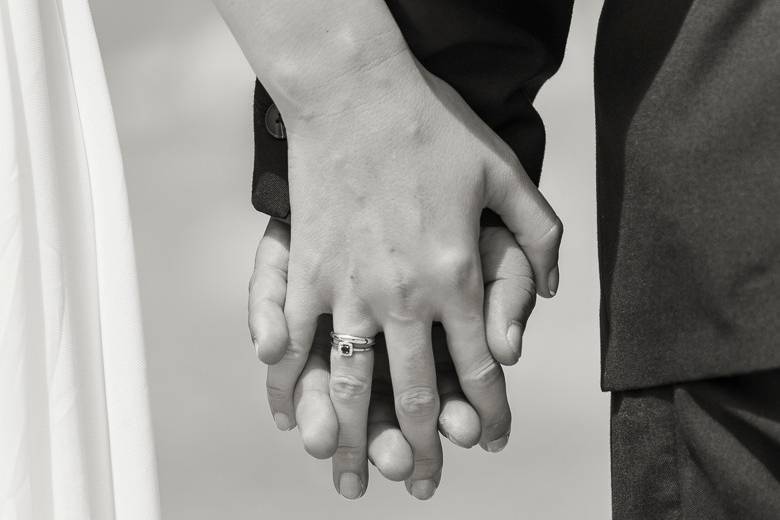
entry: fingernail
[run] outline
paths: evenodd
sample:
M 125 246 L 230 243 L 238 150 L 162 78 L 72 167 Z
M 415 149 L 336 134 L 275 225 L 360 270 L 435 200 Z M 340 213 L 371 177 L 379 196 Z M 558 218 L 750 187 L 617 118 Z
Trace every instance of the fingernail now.
M 508 345 L 511 350 L 512 351 L 517 353 L 517 357 L 519 358 L 521 354 L 522 345 L 521 343 L 523 331 L 523 325 L 519 321 L 513 320 L 507 331 L 506 337 Z
M 286 414 L 279 412 L 273 414 L 274 420 L 278 429 L 285 431 L 292 429 L 292 424 L 289 418 Z
M 343 473 L 340 478 L 339 483 L 339 493 L 346 498 L 352 500 L 359 498 L 363 493 L 363 489 L 362 482 L 356 473 Z
M 422 500 L 426 500 L 432 497 L 436 490 L 436 483 L 432 480 L 420 480 L 412 482 L 410 489 L 411 494 L 416 498 Z
M 548 278 L 548 289 L 551 297 L 557 293 L 559 282 L 559 269 L 557 265 L 550 271 Z
M 504 449 L 508 442 L 509 435 L 508 434 L 500 438 L 486 443 L 480 443 L 481 447 L 486 451 L 492 453 L 496 453 L 501 451 Z

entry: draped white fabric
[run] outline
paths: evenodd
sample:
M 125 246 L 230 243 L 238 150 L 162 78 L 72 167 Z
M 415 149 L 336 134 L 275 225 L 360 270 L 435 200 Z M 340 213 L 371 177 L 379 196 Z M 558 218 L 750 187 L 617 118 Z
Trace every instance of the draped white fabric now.
M 159 518 L 157 482 L 145 376 L 140 315 L 131 231 L 120 153 L 102 65 L 87 0 L 0 0 L 0 520 L 154 520 Z

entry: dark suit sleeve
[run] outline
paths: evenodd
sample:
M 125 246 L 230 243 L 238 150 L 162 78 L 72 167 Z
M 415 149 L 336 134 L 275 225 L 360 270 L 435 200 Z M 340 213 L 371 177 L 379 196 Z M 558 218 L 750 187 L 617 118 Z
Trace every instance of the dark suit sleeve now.
M 279 218 L 287 218 L 290 212 L 289 197 L 287 179 L 287 144 L 281 120 L 270 96 L 257 79 L 255 87 L 254 100 L 254 134 L 255 146 L 254 167 L 252 185 L 252 204 L 260 212 Z
M 473 0 L 386 0 L 414 55 L 427 69 L 450 84 L 488 125 L 511 146 L 534 182 L 538 183 L 541 172 L 545 141 L 544 126 L 532 103 L 542 84 L 554 74 L 562 60 L 571 16 L 572 0 L 479 1 Z M 256 209 L 271 216 L 283 218 L 289 216 L 286 145 L 271 98 L 258 80 L 254 98 L 255 161 L 251 201 Z M 486 209 L 482 219 L 483 225 L 502 225 L 499 217 Z

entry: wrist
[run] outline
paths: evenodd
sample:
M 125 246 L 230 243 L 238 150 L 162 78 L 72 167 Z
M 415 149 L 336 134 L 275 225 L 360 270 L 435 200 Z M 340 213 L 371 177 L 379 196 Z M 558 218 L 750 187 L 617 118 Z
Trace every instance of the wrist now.
M 277 60 L 262 81 L 279 109 L 288 129 L 294 133 L 297 123 L 304 123 L 320 118 L 354 111 L 360 107 L 374 105 L 385 100 L 400 89 L 416 82 L 423 83 L 422 77 L 413 57 L 402 38 L 395 39 L 390 35 L 386 35 L 381 42 L 360 42 L 348 37 L 334 38 L 330 45 L 327 59 L 313 59 L 289 55 Z

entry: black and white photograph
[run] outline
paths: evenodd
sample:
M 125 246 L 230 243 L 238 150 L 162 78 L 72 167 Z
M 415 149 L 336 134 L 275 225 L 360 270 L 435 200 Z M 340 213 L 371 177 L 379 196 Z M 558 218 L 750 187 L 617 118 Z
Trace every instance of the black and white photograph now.
M 0 0 L 0 520 L 520 520 L 780 520 L 780 1 L 759 0 Z

